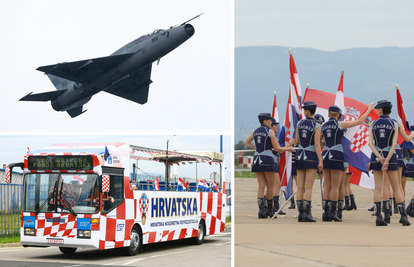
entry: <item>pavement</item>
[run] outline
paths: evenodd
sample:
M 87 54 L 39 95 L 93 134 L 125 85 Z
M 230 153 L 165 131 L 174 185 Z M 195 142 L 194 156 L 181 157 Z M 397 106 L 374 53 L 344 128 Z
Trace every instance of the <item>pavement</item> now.
M 321 222 L 322 208 L 318 204 L 320 189 L 319 180 L 316 180 L 313 188 L 312 205 L 312 215 L 317 218 L 317 223 L 298 223 L 296 217 L 298 213 L 296 209 L 287 209 L 288 205 L 283 210 L 288 215 L 279 215 L 275 220 L 257 218 L 258 209 L 257 204 L 257 180 L 252 178 L 235 178 L 235 193 L 234 198 L 235 204 L 234 230 L 235 236 L 234 246 L 235 266 L 266 266 L 270 265 L 283 266 L 397 266 L 414 266 L 414 261 L 411 255 L 414 248 L 414 218 L 408 218 L 413 225 L 404 227 L 398 223 L 400 214 L 393 214 L 390 225 L 383 227 L 375 227 L 375 217 L 367 209 L 373 206 L 373 190 L 351 185 L 357 205 L 357 210 L 343 212 L 343 222 Z M 408 181 L 406 187 L 406 204 L 414 194 L 414 182 Z

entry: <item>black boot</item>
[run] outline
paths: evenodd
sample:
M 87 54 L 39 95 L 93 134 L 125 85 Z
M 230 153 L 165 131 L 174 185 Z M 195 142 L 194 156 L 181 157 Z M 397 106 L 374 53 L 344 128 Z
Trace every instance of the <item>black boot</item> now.
M 345 196 L 344 198 L 345 200 L 345 204 L 343 208 L 343 210 L 351 210 L 351 208 L 349 202 L 349 196 Z
M 322 202 L 322 206 L 323 212 L 322 217 L 322 221 L 329 221 L 328 206 L 328 204 L 329 200 L 327 200 L 323 199 Z
M 287 208 L 289 209 L 295 209 L 296 208 L 295 205 L 295 201 L 293 196 L 290 201 L 291 201 L 291 203 L 290 207 Z
M 298 222 L 302 222 L 303 220 L 303 200 L 296 200 L 296 202 L 298 210 Z
M 303 200 L 303 214 L 302 221 L 305 222 L 316 222 L 316 220 L 312 218 L 311 211 L 311 201 L 309 200 Z
M 414 199 L 411 199 L 410 203 L 407 207 L 406 212 L 410 217 L 414 217 Z
M 391 211 L 391 204 L 389 200 L 387 201 L 383 201 L 384 220 L 388 225 L 390 222 L 391 217 L 390 219 L 390 217 L 392 212 Z
M 274 196 L 273 199 L 273 209 L 274 213 L 278 211 L 279 209 L 279 196 Z M 281 210 L 278 214 L 282 215 L 286 215 L 286 213 Z
M 392 198 L 393 206 L 393 213 L 399 213 L 397 206 L 397 204 L 395 198 L 395 197 Z
M 267 199 L 267 208 L 266 215 L 271 218 L 272 218 L 275 213 L 273 210 L 273 199 Z
M 373 206 L 372 207 L 368 209 L 368 211 L 372 211 L 373 213 L 375 205 Z
M 397 207 L 399 211 L 401 216 L 400 223 L 402 223 L 404 227 L 405 226 L 410 226 L 410 222 L 408 221 L 407 214 L 405 210 L 405 201 L 401 202 L 403 203 L 399 203 L 398 202 Z
M 348 197 L 350 197 L 350 210 L 355 209 L 353 210 L 357 210 L 357 206 L 355 202 L 354 195 L 352 194 Z
M 381 210 L 381 201 L 373 203 L 375 204 L 376 226 L 387 226 L 387 223 L 382 219 Z
M 342 222 L 342 219 L 338 218 L 336 210 L 337 206 L 337 201 L 330 201 L 330 208 L 329 217 L 329 221 Z
M 390 202 L 389 206 L 390 204 L 389 208 L 390 206 L 390 212 L 389 212 L 391 217 L 392 215 L 393 217 L 392 206 L 392 202 L 393 202 L 392 198 L 389 198 L 389 204 Z
M 342 213 L 344 201 L 342 200 L 338 200 L 338 211 L 337 215 L 339 219 L 342 219 Z
M 258 198 L 258 205 L 259 209 L 258 216 L 259 220 L 261 218 L 267 218 L 267 210 L 266 199 L 264 198 Z

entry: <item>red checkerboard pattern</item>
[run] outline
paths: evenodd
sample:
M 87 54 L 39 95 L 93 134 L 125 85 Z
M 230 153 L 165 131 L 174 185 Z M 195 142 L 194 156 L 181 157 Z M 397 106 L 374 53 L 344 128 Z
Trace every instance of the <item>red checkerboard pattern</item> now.
M 201 217 L 205 220 L 206 224 L 206 235 L 216 234 L 221 232 L 225 230 L 226 210 L 225 208 L 226 194 L 220 193 L 204 192 L 200 192 Z
M 102 192 L 109 192 L 110 183 L 109 176 L 110 175 L 102 175 Z
M 5 183 L 10 183 L 10 168 L 6 168 L 5 173 Z
M 71 184 L 63 183 L 62 188 L 60 192 L 61 193 L 57 195 L 57 199 L 58 205 L 62 205 L 65 209 L 66 208 L 72 207 L 76 205 L 76 190 L 75 190 L 73 185 Z M 56 189 L 55 187 L 51 187 L 49 192 L 49 196 L 51 194 L 55 195 L 56 193 Z M 54 196 L 51 200 L 51 204 L 54 204 Z
M 368 143 L 369 137 L 369 132 L 368 127 L 362 124 L 358 129 L 357 131 L 353 137 L 350 144 L 352 152 L 358 152 Z

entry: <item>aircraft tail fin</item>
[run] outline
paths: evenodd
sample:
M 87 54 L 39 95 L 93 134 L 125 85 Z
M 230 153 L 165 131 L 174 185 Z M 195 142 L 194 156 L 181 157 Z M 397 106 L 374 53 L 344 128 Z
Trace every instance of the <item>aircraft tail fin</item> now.
M 77 107 L 73 109 L 67 110 L 68 114 L 72 117 L 70 118 L 73 118 L 80 115 L 88 110 L 84 110 L 83 112 L 82 108 L 83 110 L 83 106 L 78 106 L 80 107 Z
M 50 101 L 56 98 L 66 91 L 68 89 L 64 89 L 64 90 L 55 91 L 45 92 L 37 94 L 32 94 L 32 92 L 21 98 L 19 101 Z
M 53 84 L 57 90 L 62 90 L 66 88 L 67 88 L 68 83 L 69 84 L 74 82 L 63 78 L 61 78 L 51 74 L 46 74 Z

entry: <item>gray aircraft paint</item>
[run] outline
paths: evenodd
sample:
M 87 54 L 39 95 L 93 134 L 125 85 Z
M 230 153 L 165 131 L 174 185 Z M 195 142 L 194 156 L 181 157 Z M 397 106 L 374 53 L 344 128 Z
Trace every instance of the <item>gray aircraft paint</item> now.
M 194 27 L 188 23 L 191 19 L 176 27 L 171 27 L 166 30 L 156 30 L 150 34 L 144 35 L 125 45 L 107 57 L 88 59 L 80 61 L 37 67 L 37 70 L 44 72 L 55 86 L 57 91 L 46 92 L 37 94 L 30 93 L 19 100 L 22 101 L 50 101 L 54 110 L 59 111 L 66 111 L 73 118 L 85 112 L 83 105 L 87 103 L 94 95 L 102 91 L 121 97 L 140 104 L 145 104 L 148 100 L 149 86 L 152 82 L 150 78 L 152 63 L 159 60 L 164 56 L 179 46 L 190 38 L 195 32 Z M 201 14 L 193 18 L 194 19 L 201 15 Z

